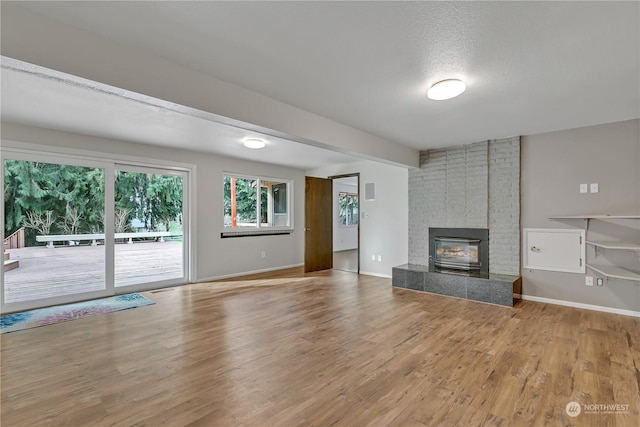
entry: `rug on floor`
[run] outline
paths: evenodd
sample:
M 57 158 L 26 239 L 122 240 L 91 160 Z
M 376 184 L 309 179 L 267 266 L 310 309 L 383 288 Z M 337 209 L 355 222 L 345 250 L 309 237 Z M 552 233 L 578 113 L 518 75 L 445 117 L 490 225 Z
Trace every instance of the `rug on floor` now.
M 87 301 L 44 308 L 27 311 L 8 314 L 0 316 L 0 333 L 5 333 L 48 325 L 111 312 L 149 305 L 156 303 L 139 294 L 134 293 Z

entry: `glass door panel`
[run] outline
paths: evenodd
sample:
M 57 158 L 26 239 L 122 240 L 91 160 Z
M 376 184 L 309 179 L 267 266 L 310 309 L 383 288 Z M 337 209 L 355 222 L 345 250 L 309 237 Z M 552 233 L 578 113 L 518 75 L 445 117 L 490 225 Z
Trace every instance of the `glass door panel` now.
M 3 158 L 4 210 L 4 261 L 2 299 L 3 307 L 25 307 L 72 301 L 100 294 L 106 294 L 105 241 L 104 219 L 105 215 L 105 167 L 90 167 L 87 163 L 74 165 L 72 160 L 62 159 L 57 163 L 49 157 L 47 162 L 32 160 L 27 156 L 24 160 Z
M 184 212 L 185 174 L 168 170 L 121 166 L 115 170 L 115 213 L 114 282 L 116 288 L 140 285 L 152 283 L 156 286 L 184 281 L 186 277 L 185 263 L 185 217 Z

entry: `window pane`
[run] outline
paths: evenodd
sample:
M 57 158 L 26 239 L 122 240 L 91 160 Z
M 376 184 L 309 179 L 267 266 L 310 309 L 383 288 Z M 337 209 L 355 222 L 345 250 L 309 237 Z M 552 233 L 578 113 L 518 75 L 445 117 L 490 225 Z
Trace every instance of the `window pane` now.
M 4 160 L 4 203 L 5 222 L 4 237 L 9 242 L 5 246 L 5 273 L 4 277 L 5 303 L 11 303 L 78 294 L 105 289 L 104 204 L 104 169 L 71 165 L 15 160 Z
M 339 203 L 339 225 L 344 226 L 357 225 L 359 212 L 358 207 L 358 195 L 344 192 L 340 192 L 338 201 Z
M 288 211 L 287 194 L 288 184 L 284 182 L 261 180 L 261 185 L 262 189 L 261 196 L 261 206 L 262 218 L 261 227 L 285 227 L 290 225 Z
M 287 214 L 287 183 L 281 183 L 279 184 L 275 184 L 273 187 L 274 209 L 274 213 L 279 214 Z
M 260 213 L 260 226 L 262 227 L 268 225 L 269 216 L 268 203 L 269 196 L 267 187 L 261 187 L 261 197 L 260 202 L 261 206 Z
M 240 227 L 257 227 L 257 180 L 253 179 L 239 178 L 224 176 L 224 226 L 233 228 Z
M 114 278 L 116 287 L 180 278 L 184 276 L 183 253 L 183 182 L 181 176 L 122 171 L 116 170 L 115 175 L 115 266 Z
M 346 217 L 347 217 L 346 213 L 347 207 L 347 193 L 341 192 L 340 191 L 338 200 L 339 208 L 339 221 L 338 221 L 340 226 L 345 226 L 347 221 Z
M 358 195 L 352 193 L 351 198 L 351 211 L 350 222 L 348 222 L 352 225 L 357 225 L 358 223 L 359 211 L 359 204 Z

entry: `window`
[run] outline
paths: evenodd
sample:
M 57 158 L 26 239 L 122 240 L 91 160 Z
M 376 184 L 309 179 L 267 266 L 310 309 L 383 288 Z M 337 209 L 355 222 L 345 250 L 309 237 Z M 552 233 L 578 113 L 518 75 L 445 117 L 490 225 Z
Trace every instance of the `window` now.
M 339 200 L 339 226 L 353 226 L 358 224 L 358 218 L 359 214 L 358 205 L 358 194 L 344 192 L 340 192 L 338 200 Z
M 225 174 L 223 181 L 224 207 L 224 230 L 246 230 L 263 228 L 268 230 L 290 228 L 291 224 L 290 193 L 291 183 L 287 180 L 253 177 Z

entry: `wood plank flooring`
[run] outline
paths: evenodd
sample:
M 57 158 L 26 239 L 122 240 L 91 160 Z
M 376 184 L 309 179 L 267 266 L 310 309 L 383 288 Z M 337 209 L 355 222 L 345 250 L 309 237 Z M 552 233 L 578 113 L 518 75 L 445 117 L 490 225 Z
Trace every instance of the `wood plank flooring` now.
M 640 426 L 640 319 L 532 302 L 521 302 L 513 309 L 390 287 L 390 280 L 335 271 L 305 275 L 298 269 L 215 282 L 144 292 L 156 305 L 1 335 L 1 426 L 514 426 Z M 584 405 L 629 405 L 626 411 L 585 410 L 573 419 L 564 409 L 571 400 Z
M 333 269 L 338 270 L 350 272 L 358 272 L 358 262 L 359 252 L 357 248 L 352 250 L 348 250 L 333 252 Z

